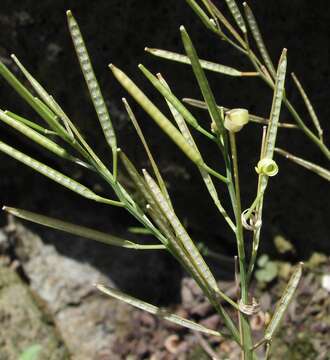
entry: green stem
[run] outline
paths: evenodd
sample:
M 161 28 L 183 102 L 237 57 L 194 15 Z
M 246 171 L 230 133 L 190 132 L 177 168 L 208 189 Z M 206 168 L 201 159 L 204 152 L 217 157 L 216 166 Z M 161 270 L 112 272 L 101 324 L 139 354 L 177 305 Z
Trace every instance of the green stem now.
M 287 98 L 284 94 L 283 101 L 286 107 L 299 127 L 304 133 L 321 151 L 327 158 L 329 161 L 330 157 L 330 151 L 326 145 L 306 126 L 301 117 Z M 260 74 L 260 76 L 268 86 L 272 89 L 274 89 L 274 84 L 264 75 L 259 66 L 260 62 L 254 54 L 248 53 L 247 55 L 253 65 Z
M 229 180 L 224 176 L 220 174 L 216 171 L 204 163 L 201 166 L 202 168 L 210 174 L 217 178 L 223 182 L 227 183 L 228 185 Z
M 238 255 L 240 274 L 241 302 L 246 305 L 248 304 L 248 286 L 246 274 L 246 259 L 245 254 L 243 230 L 241 218 L 241 202 L 239 181 L 238 164 L 236 140 L 234 133 L 230 132 L 229 134 L 232 157 L 234 178 L 235 190 L 235 196 L 236 202 L 234 207 L 236 222 L 236 235 L 238 251 Z M 241 328 L 242 345 L 244 356 L 244 360 L 253 360 L 252 337 L 248 317 L 241 312 L 239 313 Z M 233 186 L 232 182 L 230 186 Z

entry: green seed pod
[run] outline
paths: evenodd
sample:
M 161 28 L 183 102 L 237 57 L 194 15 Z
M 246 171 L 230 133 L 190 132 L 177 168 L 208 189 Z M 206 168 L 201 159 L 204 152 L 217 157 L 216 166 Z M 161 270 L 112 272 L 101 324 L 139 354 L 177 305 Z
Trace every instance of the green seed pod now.
M 248 110 L 239 108 L 237 109 L 233 109 L 227 112 L 225 117 L 224 126 L 228 131 L 233 132 L 237 132 L 241 130 L 243 126 L 247 124 L 249 121 L 249 115 Z
M 278 172 L 279 171 L 278 166 L 274 160 L 267 158 L 263 158 L 258 162 L 257 167 L 255 167 L 256 172 L 259 174 L 270 176 L 275 176 Z

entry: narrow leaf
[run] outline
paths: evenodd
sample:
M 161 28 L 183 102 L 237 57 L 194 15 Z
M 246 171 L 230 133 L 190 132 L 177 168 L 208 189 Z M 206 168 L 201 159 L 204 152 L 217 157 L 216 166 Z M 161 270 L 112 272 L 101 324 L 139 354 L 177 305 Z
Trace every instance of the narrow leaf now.
M 123 239 L 119 237 L 110 235 L 99 231 L 82 226 L 74 224 L 57 219 L 32 212 L 20 209 L 8 207 L 4 206 L 3 210 L 19 218 L 38 224 L 61 231 L 82 237 L 104 243 L 109 245 L 139 250 L 150 249 L 162 249 L 166 248 L 162 245 L 143 245 L 137 244 L 131 241 Z
M 303 267 L 303 263 L 301 261 L 294 271 L 284 292 L 276 307 L 275 311 L 271 320 L 265 331 L 265 340 L 271 340 L 278 329 L 288 308 L 289 305 L 293 298 L 300 281 L 302 274 Z
M 294 155 L 284 150 L 279 148 L 275 148 L 275 152 L 276 152 L 288 159 L 301 166 L 315 173 L 321 177 L 322 177 L 328 181 L 330 181 L 330 171 L 320 166 L 301 158 Z
M 247 32 L 245 23 L 241 13 L 235 0 L 226 0 L 226 2 L 230 11 L 232 14 L 238 26 L 244 34 Z
M 307 95 L 303 87 L 298 79 L 294 73 L 291 73 L 292 77 L 299 91 L 311 118 L 318 133 L 320 139 L 323 141 L 323 130 L 321 127 L 320 122 L 312 104 Z
M 202 160 L 199 154 L 186 142 L 184 138 L 178 130 L 165 116 L 150 100 L 136 85 L 130 78 L 119 69 L 113 65 L 109 65 L 114 75 L 121 84 L 131 95 L 150 116 L 157 124 L 172 140 L 186 155 L 190 160 L 197 164 L 201 164 Z
M 130 296 L 115 289 L 106 287 L 100 284 L 97 284 L 96 287 L 102 292 L 108 295 L 131 305 L 135 307 L 150 313 L 157 316 L 161 318 L 169 321 L 192 330 L 202 332 L 211 335 L 218 336 L 222 336 L 219 332 L 209 329 L 192 321 L 186 319 L 179 316 L 175 314 L 170 313 L 165 310 Z
M 246 17 L 253 36 L 253 38 L 254 38 L 261 55 L 268 70 L 272 75 L 275 79 L 276 73 L 276 71 L 273 64 L 263 40 L 260 30 L 254 15 L 250 7 L 244 2 L 243 4 Z
M 97 80 L 82 35 L 78 25 L 70 10 L 67 13 L 68 25 L 80 65 L 92 99 L 94 107 L 100 122 L 105 138 L 112 150 L 113 156 L 115 161 L 117 154 L 117 142 L 111 119 L 106 105 Z

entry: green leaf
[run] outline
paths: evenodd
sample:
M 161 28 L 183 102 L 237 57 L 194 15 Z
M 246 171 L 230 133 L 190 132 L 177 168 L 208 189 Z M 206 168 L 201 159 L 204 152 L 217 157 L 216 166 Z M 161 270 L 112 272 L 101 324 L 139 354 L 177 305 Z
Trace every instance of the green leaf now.
M 257 270 L 255 273 L 256 278 L 259 282 L 263 282 L 268 283 L 272 281 L 277 277 L 278 273 L 278 268 L 276 263 L 271 261 L 268 261 L 262 268 Z
M 174 323 L 192 330 L 202 332 L 210 335 L 219 336 L 223 336 L 219 332 L 209 329 L 201 325 L 194 322 L 181 317 L 175 314 L 170 313 L 163 309 L 157 307 L 141 300 L 137 299 L 122 292 L 116 289 L 112 288 L 106 287 L 100 284 L 95 285 L 99 290 L 107 295 L 115 298 L 131 305 L 142 310 L 150 313 L 158 317 Z
M 143 245 L 137 244 L 131 241 L 123 239 L 119 237 L 114 236 L 92 229 L 82 226 L 74 224 L 32 212 L 20 209 L 8 207 L 4 206 L 3 210 L 19 218 L 51 228 L 68 233 L 89 239 L 104 243 L 108 245 L 116 246 L 126 248 L 138 250 L 157 249 L 165 249 L 164 245 Z
M 42 346 L 38 344 L 35 344 L 30 346 L 22 352 L 18 359 L 19 360 L 37 360 L 39 357 L 39 355 L 42 350 Z

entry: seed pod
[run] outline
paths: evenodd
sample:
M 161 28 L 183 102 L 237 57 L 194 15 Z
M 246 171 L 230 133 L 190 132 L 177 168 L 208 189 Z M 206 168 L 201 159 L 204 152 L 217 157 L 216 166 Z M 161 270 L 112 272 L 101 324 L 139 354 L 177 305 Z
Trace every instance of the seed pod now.
M 263 158 L 258 162 L 257 167 L 255 167 L 256 172 L 260 175 L 275 176 L 278 172 L 279 171 L 278 166 L 274 160 L 267 158 Z
M 245 125 L 249 122 L 249 115 L 248 110 L 239 108 L 237 109 L 233 109 L 226 113 L 224 124 L 224 126 L 228 131 L 232 132 L 236 132 L 240 131 L 243 127 Z
M 169 137 L 186 155 L 189 159 L 198 165 L 203 165 L 203 161 L 199 153 L 191 146 L 186 141 L 180 132 L 162 112 L 151 101 L 131 79 L 122 71 L 113 65 L 111 63 L 109 66 L 114 75 L 119 82 L 130 94 L 135 100 L 150 116 L 156 123 Z

